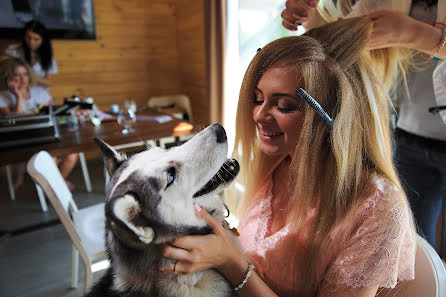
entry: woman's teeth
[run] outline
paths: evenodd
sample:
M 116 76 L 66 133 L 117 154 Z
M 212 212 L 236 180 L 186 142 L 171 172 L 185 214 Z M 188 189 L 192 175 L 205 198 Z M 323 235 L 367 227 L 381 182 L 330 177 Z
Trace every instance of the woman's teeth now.
M 261 130 L 260 131 L 263 135 L 271 137 L 274 136 L 278 136 L 284 134 L 281 132 L 268 132 Z

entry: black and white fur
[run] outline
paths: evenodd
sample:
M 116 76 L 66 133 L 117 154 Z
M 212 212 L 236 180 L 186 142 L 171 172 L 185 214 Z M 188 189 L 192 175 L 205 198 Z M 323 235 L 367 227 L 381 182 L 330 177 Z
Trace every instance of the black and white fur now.
M 227 160 L 227 140 L 224 128 L 218 123 L 203 130 L 185 144 L 166 151 L 158 147 L 136 154 L 129 158 L 116 152 L 112 147 L 99 139 L 95 139 L 104 154 L 104 161 L 111 179 L 107 187 L 105 208 L 106 218 L 106 248 L 112 265 L 102 278 L 85 297 L 107 296 L 112 297 L 117 296 L 186 297 L 219 297 L 234 296 L 231 286 L 216 270 L 210 269 L 188 275 L 179 275 L 165 274 L 154 270 L 155 265 L 159 267 L 168 265 L 171 261 L 161 255 L 159 246 L 175 238 L 187 235 L 208 235 L 211 231 L 204 221 L 197 218 L 193 210 L 195 202 L 219 220 L 223 220 L 225 212 L 224 204 L 217 194 L 231 183 L 240 170 L 236 160 Z

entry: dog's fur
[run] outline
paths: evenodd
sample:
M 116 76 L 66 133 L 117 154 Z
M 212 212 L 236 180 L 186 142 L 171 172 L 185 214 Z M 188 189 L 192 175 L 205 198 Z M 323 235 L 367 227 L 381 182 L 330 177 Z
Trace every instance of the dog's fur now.
M 210 269 L 188 275 L 175 275 L 162 273 L 153 268 L 169 265 L 172 261 L 161 255 L 159 246 L 181 236 L 210 234 L 211 230 L 203 220 L 197 218 L 194 212 L 194 203 L 198 204 L 219 220 L 223 220 L 225 207 L 217 194 L 232 182 L 239 170 L 238 163 L 234 160 L 227 160 L 227 140 L 224 128 L 218 123 L 203 130 L 192 139 L 180 147 L 175 147 L 167 151 L 160 148 L 153 148 L 134 155 L 130 158 L 120 154 L 100 139 L 95 139 L 104 154 L 104 161 L 111 179 L 107 187 L 105 208 L 106 218 L 106 247 L 111 265 L 103 277 L 85 297 L 110 296 L 137 296 L 166 297 L 195 296 L 218 297 L 234 296 L 231 286 L 216 270 Z M 199 190 L 208 187 L 219 185 L 215 189 L 202 195 Z

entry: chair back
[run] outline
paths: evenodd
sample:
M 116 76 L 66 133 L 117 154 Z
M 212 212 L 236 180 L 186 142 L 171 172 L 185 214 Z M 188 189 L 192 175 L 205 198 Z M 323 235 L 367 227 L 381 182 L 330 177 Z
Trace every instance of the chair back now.
M 37 185 L 39 185 L 54 208 L 59 218 L 68 232 L 71 239 L 75 242 L 80 242 L 80 238 L 73 223 L 70 213 L 78 210 L 71 193 L 55 162 L 49 153 L 45 151 L 40 151 L 34 155 L 27 163 L 27 171 Z
M 192 110 L 190 101 L 189 97 L 183 94 L 179 94 L 175 95 L 170 95 L 150 97 L 148 101 L 148 107 L 159 108 L 167 107 L 174 104 L 175 106 L 180 108 L 184 110 L 188 117 L 188 119 L 191 123 L 193 121 L 192 116 Z
M 417 248 L 415 262 L 415 280 L 404 282 L 400 284 L 395 288 L 390 290 L 386 289 L 380 292 L 379 297 L 446 297 L 446 273 L 444 265 L 433 247 L 423 238 L 419 235 L 417 235 Z

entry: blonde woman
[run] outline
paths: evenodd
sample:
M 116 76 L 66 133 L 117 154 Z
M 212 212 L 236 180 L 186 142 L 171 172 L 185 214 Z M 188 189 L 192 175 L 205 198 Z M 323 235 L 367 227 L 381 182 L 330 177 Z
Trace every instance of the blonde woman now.
M 0 94 L 0 115 L 21 114 L 28 114 L 36 112 L 39 108 L 50 104 L 52 98 L 47 89 L 40 85 L 36 85 L 36 81 L 31 68 L 25 61 L 20 58 L 12 57 L 4 55 L 0 60 Z M 59 161 L 55 158 L 61 172 L 65 179 L 69 176 L 77 161 L 77 154 L 73 153 L 67 155 L 61 156 Z M 24 180 L 25 168 L 24 164 L 17 165 L 17 177 L 13 187 L 17 189 L 21 186 Z M 75 187 L 70 181 L 65 181 L 72 191 Z
M 395 133 L 395 159 L 413 211 L 420 232 L 432 246 L 436 246 L 437 224 L 445 201 L 444 194 L 446 187 L 446 112 L 432 113 L 428 111 L 438 106 L 444 106 L 446 102 L 446 62 L 442 61 L 446 59 L 446 1 L 430 0 L 364 0 L 354 1 L 342 0 L 336 1 L 328 0 L 286 0 L 286 9 L 282 12 L 283 26 L 291 30 L 297 30 L 296 22 L 309 28 L 344 17 L 360 16 L 367 17 L 374 21 L 374 28 L 367 46 L 371 49 L 385 48 L 383 57 L 388 59 L 388 69 L 396 70 L 394 57 L 404 52 L 415 56 L 409 61 L 415 66 L 406 70 L 407 66 L 403 68 L 406 79 L 402 81 L 396 95 L 396 100 L 399 110 Z M 308 16 L 302 19 L 302 13 Z
M 222 226 L 197 204 L 196 213 L 212 227 L 214 233 L 204 236 L 189 236 L 178 239 L 163 247 L 163 255 L 178 260 L 174 265 L 161 268 L 163 272 L 186 274 L 211 267 L 217 269 L 233 286 L 239 296 L 373 296 L 382 288 L 394 288 L 398 283 L 414 278 L 415 235 L 410 209 L 392 163 L 389 117 L 390 103 L 387 94 L 374 70 L 366 46 L 372 27 L 371 21 L 366 19 L 351 19 L 332 23 L 310 31 L 304 35 L 279 39 L 267 45 L 258 52 L 247 69 L 241 88 L 237 114 L 237 125 L 234 155 L 241 163 L 242 183 L 245 187 L 239 232 L 244 255 L 227 236 Z M 303 88 L 314 97 L 333 120 L 332 129 L 296 92 L 296 88 Z
M 31 113 L 37 110 L 38 106 L 48 105 L 51 101 L 51 97 L 47 90 L 39 86 L 35 86 L 35 78 L 29 65 L 21 59 L 6 56 L 1 59 L 0 63 L 2 91 L 0 93 L 0 114 L 5 115 L 12 113 Z

